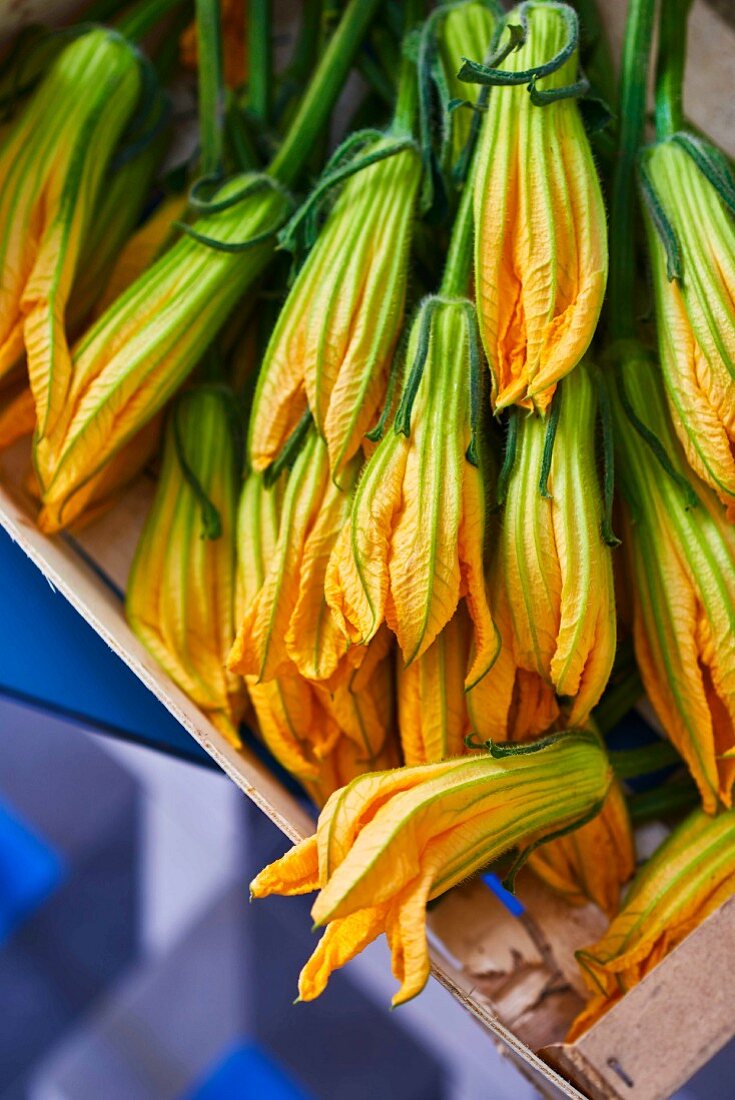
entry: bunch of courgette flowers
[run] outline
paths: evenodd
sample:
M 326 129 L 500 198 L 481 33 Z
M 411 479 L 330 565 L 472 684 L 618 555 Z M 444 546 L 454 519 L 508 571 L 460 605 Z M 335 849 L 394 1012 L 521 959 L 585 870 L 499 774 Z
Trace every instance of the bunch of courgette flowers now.
M 735 186 L 726 157 L 685 123 L 681 100 L 688 2 L 674 0 L 659 27 L 654 142 L 644 132 L 654 0 L 631 0 L 619 91 L 593 4 L 530 0 L 504 11 L 491 0 L 305 2 L 291 60 L 276 73 L 270 4 L 197 0 L 194 23 L 186 3 L 138 2 L 112 27 L 93 24 L 15 45 L 1 75 L 7 113 L 0 150 L 2 444 L 32 433 L 33 476 L 41 526 L 48 534 L 96 517 L 162 448 L 157 490 L 128 583 L 127 613 L 132 628 L 168 673 L 238 749 L 244 717 L 321 810 L 317 832 L 255 878 L 253 894 L 319 891 L 312 915 L 327 930 L 299 979 L 302 1000 L 319 995 L 332 971 L 386 931 L 402 1001 L 420 991 L 429 974 L 426 903 L 492 862 L 512 879 L 523 862 L 573 904 L 596 903 L 612 921 L 607 937 L 580 958 L 597 995 L 574 1029 L 579 1034 L 735 887 L 729 832 L 735 761 L 735 606 L 733 316 Z M 199 142 L 188 163 L 161 169 L 174 130 L 164 90 L 182 62 L 197 69 Z M 631 823 L 656 813 L 671 822 L 701 802 L 636 878 Z M 614 750 L 621 718 L 645 691 L 667 737 Z M 636 320 L 648 269 L 654 290 L 657 323 Z M 651 790 L 636 789 L 647 771 L 659 777 Z M 332 110 L 352 69 L 358 80 Z

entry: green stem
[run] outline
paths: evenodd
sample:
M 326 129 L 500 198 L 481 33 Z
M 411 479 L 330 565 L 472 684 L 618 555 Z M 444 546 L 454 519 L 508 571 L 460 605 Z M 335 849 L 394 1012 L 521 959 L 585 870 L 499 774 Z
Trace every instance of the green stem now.
M 692 0 L 669 0 L 659 22 L 659 38 L 656 80 L 655 107 L 656 135 L 661 140 L 684 128 L 684 116 L 682 99 L 687 37 L 686 27 Z
M 270 118 L 271 106 L 272 72 L 271 7 L 271 0 L 250 0 L 248 8 L 248 111 L 266 125 Z
M 600 16 L 597 0 L 573 0 L 573 6 L 579 13 L 583 48 L 589 47 L 589 56 L 584 59 L 585 74 L 590 80 L 593 87 L 610 105 L 614 102 L 616 94 L 616 85 L 615 70 L 606 29 Z
M 609 756 L 614 772 L 618 779 L 625 780 L 654 773 L 668 767 L 683 763 L 682 758 L 672 744 L 667 741 L 661 740 L 637 748 L 626 750 L 609 750 Z
M 418 103 L 417 69 L 415 60 L 409 57 L 404 48 L 401 58 L 396 105 L 391 130 L 398 135 L 413 134 Z M 404 21 L 403 40 L 405 44 L 407 38 L 421 22 L 425 7 L 423 0 L 406 0 L 404 7 Z
M 154 26 L 167 14 L 173 9 L 181 5 L 184 0 L 141 0 L 129 8 L 116 24 L 116 29 L 133 42 L 138 42 L 145 37 Z
M 626 677 L 606 690 L 601 701 L 594 710 L 593 715 L 595 722 L 603 734 L 609 732 L 635 705 L 644 696 L 644 690 L 638 671 L 635 667 Z
M 201 171 L 204 176 L 216 176 L 222 173 L 223 147 L 221 117 L 224 96 L 222 65 L 220 8 L 218 0 L 196 0 L 197 43 L 199 87 L 199 117 L 201 152 Z
M 290 125 L 283 142 L 269 169 L 270 174 L 288 187 L 294 184 L 311 153 L 313 146 L 325 124 L 352 64 L 355 54 L 381 0 L 350 0 L 339 25 L 320 61 L 297 113 Z
M 654 18 L 655 0 L 630 0 L 624 40 L 618 110 L 619 130 L 619 144 L 613 180 L 610 216 L 610 257 L 609 302 L 610 335 L 615 340 L 635 337 L 635 275 L 636 271 L 635 240 L 635 167 L 637 154 L 643 136 L 646 113 L 647 82 Z
M 634 826 L 694 808 L 699 802 L 699 795 L 693 783 L 688 779 L 682 782 L 667 784 L 649 791 L 633 794 L 627 801 L 631 822 Z
M 473 260 L 474 220 L 472 179 L 470 175 L 465 183 L 453 226 L 439 293 L 443 296 L 452 297 L 459 297 L 467 295 Z

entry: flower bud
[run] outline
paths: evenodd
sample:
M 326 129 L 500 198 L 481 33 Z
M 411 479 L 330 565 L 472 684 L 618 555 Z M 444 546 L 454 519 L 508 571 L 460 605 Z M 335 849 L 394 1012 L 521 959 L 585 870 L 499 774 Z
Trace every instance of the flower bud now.
M 474 450 L 473 371 L 477 369 L 474 322 L 471 306 L 463 299 L 430 298 L 423 304 L 412 327 L 408 345 L 406 378 L 395 421 L 374 451 L 357 486 L 350 515 L 333 549 L 325 580 L 326 597 L 339 627 L 352 644 L 366 645 L 385 620 L 397 638 L 406 665 L 422 656 L 454 615 L 460 598 L 465 597 L 475 627 L 475 658 L 465 680 L 468 685 L 482 677 L 497 653 L 496 635 L 485 592 L 483 557 L 486 523 L 486 470 L 479 450 Z
M 74 348 L 71 375 L 64 390 L 62 407 L 54 423 L 46 427 L 41 419 L 35 443 L 35 463 L 42 489 L 44 507 L 38 522 L 47 533 L 57 530 L 73 521 L 85 483 L 161 408 L 197 363 L 223 322 L 271 257 L 274 245 L 273 234 L 288 208 L 288 197 L 267 177 L 247 176 L 228 180 L 208 202 L 208 211 L 119 297 L 90 328 Z
M 581 363 L 559 388 L 548 424 L 537 416 L 518 413 L 516 454 L 507 488 L 498 543 L 490 569 L 491 600 L 501 639 L 500 655 L 491 670 L 468 695 L 472 727 L 481 738 L 521 740 L 539 734 L 557 722 L 572 725 L 583 725 L 607 684 L 615 655 L 616 637 L 615 604 L 611 552 L 603 538 L 603 505 L 598 479 L 595 445 L 597 395 L 589 369 Z
M 483 754 L 415 767 L 407 767 L 358 778 L 330 798 L 320 815 L 316 834 L 264 869 L 251 884 L 252 897 L 320 891 L 311 912 L 317 926 L 327 926 L 324 936 L 299 977 L 300 1000 L 311 1000 L 322 992 L 332 971 L 345 964 L 382 932 L 386 932 L 392 953 L 394 974 L 402 985 L 392 1002 L 400 1005 L 423 990 L 430 972 L 425 926 L 427 904 L 513 847 L 575 825 L 604 800 L 610 781 L 610 769 L 597 737 L 577 730 L 509 751 L 498 746 Z
M 323 762 L 333 751 L 341 735 L 340 728 L 326 708 L 326 696 L 309 681 L 299 676 L 293 665 L 286 665 L 286 674 L 261 682 L 257 673 L 245 674 L 247 689 L 257 716 L 261 735 L 266 746 L 280 764 L 301 781 L 318 779 Z M 238 556 L 236 622 L 241 624 L 265 584 L 278 542 L 285 487 L 282 477 L 271 487 L 266 487 L 261 476 L 251 473 L 245 481 L 239 503 L 237 544 Z
M 681 133 L 646 150 L 642 159 L 642 179 L 649 202 L 645 205 L 658 324 L 660 362 L 671 418 L 691 468 L 713 489 L 727 507 L 731 519 L 735 519 L 735 221 L 735 182 L 723 158 L 697 139 Z
M 735 531 L 728 522 L 715 495 L 691 473 L 670 423 L 661 386 L 653 365 L 643 351 L 627 350 L 619 362 L 619 385 L 612 388 L 618 478 L 624 501 L 624 546 L 628 586 L 633 606 L 633 631 L 637 663 L 645 689 L 666 733 L 685 760 L 699 788 L 705 810 L 714 813 L 719 803 L 730 806 L 735 762 L 723 755 L 735 747 L 735 651 L 731 642 L 735 631 Z
M 460 601 L 455 614 L 424 654 L 405 667 L 399 656 L 397 663 L 397 683 L 400 738 L 405 763 L 409 766 L 432 763 L 466 753 L 465 737 L 471 732 L 464 683 L 469 664 L 473 633 L 471 620 L 464 601 Z
M 324 598 L 324 577 L 332 547 L 349 513 L 350 495 L 335 485 L 330 476 L 327 448 L 315 431 L 311 431 L 289 475 L 279 514 L 278 536 L 267 566 L 263 583 L 243 612 L 229 659 L 229 666 L 233 671 L 265 681 L 294 670 L 309 679 L 325 680 L 332 676 L 348 649 L 348 642 L 333 621 Z M 354 484 L 361 460 L 355 459 L 345 476 Z M 245 544 L 239 548 L 241 556 L 248 556 L 250 534 L 245 530 Z
M 234 745 L 239 746 L 238 728 L 245 698 L 239 679 L 225 671 L 225 659 L 232 639 L 236 566 L 235 529 L 237 494 L 236 454 L 227 395 L 216 389 L 204 387 L 185 392 L 173 406 L 167 430 L 162 469 L 156 495 L 136 552 L 127 587 L 126 614 L 133 631 L 181 689 L 208 715 Z
M 140 60 L 130 43 L 110 29 L 93 28 L 74 40 L 61 51 L 0 148 L 0 268 L 4 273 L 0 290 L 0 377 L 10 372 L 27 350 L 28 368 L 36 400 L 38 420 L 45 430 L 52 427 L 63 403 L 71 367 L 65 331 L 65 313 L 90 226 L 97 209 L 106 170 L 139 98 L 142 85 Z
M 250 422 L 249 451 L 253 469 L 263 470 L 275 460 L 308 407 L 327 446 L 331 470 L 336 478 L 361 447 L 366 432 L 374 427 L 384 403 L 395 345 L 403 322 L 408 257 L 422 166 L 417 151 L 410 145 L 390 156 L 362 168 L 347 180 L 291 290 L 274 329 L 261 370 Z M 367 149 L 366 156 L 379 155 L 396 141 L 386 136 Z
M 474 65 L 462 70 L 466 79 L 493 84 L 481 132 L 475 176 L 475 261 L 477 305 L 480 331 L 492 374 L 492 403 L 496 411 L 515 404 L 544 411 L 552 399 L 556 383 L 577 365 L 589 346 L 598 321 L 607 279 L 607 229 L 600 185 L 575 97 L 584 87 L 578 83 L 577 16 L 566 4 L 531 1 L 520 5 L 507 16 L 508 25 L 521 24 L 522 43 L 505 57 L 502 71 Z

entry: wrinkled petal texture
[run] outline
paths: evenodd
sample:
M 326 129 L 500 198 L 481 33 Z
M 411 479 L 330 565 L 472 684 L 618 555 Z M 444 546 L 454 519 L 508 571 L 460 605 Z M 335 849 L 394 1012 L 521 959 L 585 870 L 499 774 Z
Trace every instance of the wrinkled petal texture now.
M 263 470 L 276 458 L 308 405 L 319 431 L 327 443 L 331 468 L 336 478 L 360 448 L 364 434 L 375 423 L 384 403 L 392 356 L 403 319 L 408 254 L 421 166 L 416 152 L 408 149 L 363 169 L 348 179 L 317 241 L 304 264 L 282 310 L 263 363 L 250 423 L 250 458 L 254 469 Z M 387 138 L 367 151 L 378 151 L 390 142 Z
M 731 645 L 735 623 L 735 534 L 713 493 L 691 475 L 671 428 L 661 390 L 651 378 L 650 362 L 631 358 L 622 364 L 622 375 L 634 412 L 656 434 L 675 461 L 677 471 L 696 490 L 698 505 L 691 508 L 679 485 L 665 474 L 622 410 L 613 390 L 619 478 L 626 504 L 625 561 L 634 610 L 634 635 L 637 660 L 645 689 L 669 737 L 684 757 L 699 788 L 705 809 L 713 813 L 719 803 L 730 806 L 735 761 L 720 756 L 735 746 L 735 654 Z M 642 383 L 644 371 L 650 376 Z
M 218 716 L 219 727 L 230 730 L 230 740 L 238 746 L 237 728 L 242 709 L 242 693 L 237 678 L 227 672 L 224 661 L 232 638 L 236 564 L 235 537 L 236 493 L 234 444 L 223 397 L 209 390 L 193 391 L 183 396 L 174 408 L 167 435 L 163 466 L 156 497 L 138 547 L 127 588 L 126 613 L 133 630 L 181 689 L 203 710 Z M 175 440 L 174 417 L 188 465 L 219 514 L 222 527 L 220 538 L 203 538 L 201 506 L 184 475 Z
M 93 325 L 73 350 L 73 380 L 63 412 L 51 433 L 40 432 L 36 440 L 35 462 L 42 486 L 46 528 L 63 526 L 65 506 L 74 493 L 164 404 L 198 361 L 231 310 L 266 264 L 274 248 L 272 237 L 242 252 L 223 252 L 182 235 Z M 263 189 L 251 193 L 222 212 L 206 215 L 196 222 L 193 229 L 225 243 L 237 244 L 266 230 L 287 211 L 287 198 L 277 190 Z M 236 177 L 223 186 L 215 197 L 222 200 L 241 191 L 248 177 Z
M 423 655 L 453 616 L 461 595 L 465 595 L 478 635 L 477 677 L 492 662 L 497 646 L 482 573 L 485 526 L 485 488 L 481 473 L 465 458 L 470 441 L 470 375 L 466 302 L 431 298 L 419 312 L 411 332 L 406 363 L 409 374 L 419 346 L 421 332 L 429 317 L 426 358 L 414 401 L 408 438 L 390 429 L 370 459 L 356 492 L 350 518 L 335 545 L 325 580 L 326 598 L 341 629 L 352 642 L 365 644 L 385 620 L 396 636 L 406 665 Z
M 676 430 L 693 470 L 715 491 L 735 519 L 735 223 L 715 189 L 682 146 L 669 141 L 654 147 L 646 159 L 647 171 L 679 244 L 682 269 L 681 284 L 668 280 L 664 247 L 648 218 L 649 239 L 653 265 L 661 363 L 666 393 Z
M 315 923 L 328 926 L 324 938 L 301 975 L 300 996 L 315 996 L 322 991 L 332 970 L 344 964 L 382 931 L 387 932 L 395 975 L 401 984 L 393 1004 L 401 1003 L 420 992 L 428 978 L 429 964 L 425 930 L 425 904 L 527 837 L 537 837 L 574 821 L 604 800 L 610 780 L 608 763 L 595 735 L 572 731 L 527 751 L 497 759 L 486 754 L 362 776 L 331 796 L 320 815 L 316 838 L 316 857 L 309 841 L 265 870 L 253 883 L 253 893 L 298 893 L 317 882 L 321 888 L 312 910 Z
M 492 401 L 496 411 L 513 404 L 544 410 L 553 396 L 555 384 L 579 362 L 592 339 L 602 304 L 607 279 L 607 243 L 605 214 L 599 182 L 576 102 L 568 98 L 541 107 L 533 105 L 525 85 L 493 88 L 481 133 L 475 187 L 475 247 L 476 291 L 481 334 L 492 373 Z M 561 14 L 550 5 L 527 5 L 529 30 L 525 45 L 502 63 L 509 71 L 520 71 L 549 59 L 563 46 L 567 31 Z M 539 89 L 548 91 L 576 81 L 576 53 L 556 73 L 538 82 Z
M 555 399 L 561 404 L 545 498 L 539 489 L 547 427 L 537 415 L 524 416 L 518 430 L 517 454 L 506 497 L 499 543 L 491 567 L 491 598 L 502 639 L 501 656 L 469 696 L 470 708 L 477 732 L 485 738 L 521 740 L 538 734 L 559 717 L 570 726 L 583 724 L 602 695 L 612 667 L 616 643 L 615 603 L 611 553 L 601 535 L 602 507 L 595 453 L 596 400 L 593 381 L 582 363 L 563 382 Z

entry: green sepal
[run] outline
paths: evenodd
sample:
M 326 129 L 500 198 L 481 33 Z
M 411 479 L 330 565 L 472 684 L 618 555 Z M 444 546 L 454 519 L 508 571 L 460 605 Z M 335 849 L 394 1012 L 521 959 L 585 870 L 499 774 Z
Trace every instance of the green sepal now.
M 418 344 L 413 362 L 410 367 L 404 383 L 403 391 L 394 422 L 394 429 L 397 434 L 402 434 L 406 437 L 410 436 L 410 426 L 412 411 L 415 400 L 422 377 L 429 349 L 431 320 L 433 313 L 440 301 L 435 298 L 429 298 L 423 302 L 419 308 L 419 315 L 414 323 L 419 326 Z
M 727 160 L 720 150 L 701 138 L 687 132 L 678 132 L 669 139 L 685 150 L 715 189 L 732 214 L 735 215 L 735 180 Z
M 649 173 L 646 163 L 646 159 L 650 154 L 650 150 L 644 150 L 639 159 L 638 172 L 641 192 L 650 217 L 666 255 L 667 276 L 670 281 L 681 281 L 682 275 L 681 251 L 676 233 L 666 214 Z
M 520 410 L 513 408 L 509 412 L 503 462 L 498 477 L 496 489 L 496 499 L 493 511 L 498 511 L 504 506 L 509 481 L 514 467 L 516 457 Z
M 303 448 L 313 423 L 312 413 L 307 408 L 298 423 L 286 441 L 279 455 L 265 470 L 263 474 L 263 482 L 266 488 L 271 488 L 277 481 L 284 470 L 291 470 Z
M 549 500 L 554 499 L 548 489 L 548 480 L 553 459 L 553 453 L 561 409 L 561 395 L 557 393 L 552 399 L 550 414 L 547 422 L 543 449 L 541 469 L 538 486 L 539 492 L 543 498 Z
M 543 845 L 552 841 L 560 839 L 582 827 L 594 819 L 602 810 L 604 803 L 604 799 L 594 804 L 589 811 L 568 825 L 538 839 L 519 851 L 501 885 L 510 892 L 514 894 L 516 877 L 533 852 Z
M 677 471 L 666 449 L 658 437 L 637 415 L 628 396 L 623 376 L 619 375 L 617 380 L 619 397 L 625 413 L 632 425 L 649 448 L 666 474 L 683 492 L 686 502 L 686 509 L 698 507 L 699 503 L 697 495 L 686 477 Z
M 186 392 L 174 404 L 171 415 L 171 425 L 173 433 L 176 456 L 183 476 L 199 505 L 202 519 L 202 537 L 212 541 L 220 538 L 222 533 L 222 525 L 220 513 L 209 497 L 188 461 L 186 457 L 185 448 L 179 417 L 182 400 L 186 399 Z
M 510 72 L 497 67 L 501 59 L 496 57 L 488 66 L 464 58 L 458 77 L 465 82 L 485 84 L 492 86 L 523 85 L 533 85 L 537 80 L 550 75 L 559 70 L 578 48 L 579 36 L 579 22 L 577 14 L 569 5 L 548 0 L 544 0 L 543 5 L 545 9 L 553 8 L 559 12 L 564 20 L 567 30 L 567 40 L 554 57 L 538 66 L 517 72 Z M 527 8 L 534 6 L 535 0 L 528 0 L 512 13 L 513 17 L 520 16 L 520 25 L 505 23 L 511 34 L 511 41 L 503 56 L 507 56 L 513 50 L 520 48 L 526 40 L 528 32 Z
M 603 477 L 603 517 L 601 525 L 601 533 L 604 543 L 613 549 L 621 544 L 621 540 L 614 534 L 613 526 L 614 484 L 615 468 L 612 412 L 604 378 L 599 371 L 595 371 L 595 378 L 597 383 L 598 403 L 602 439 Z

